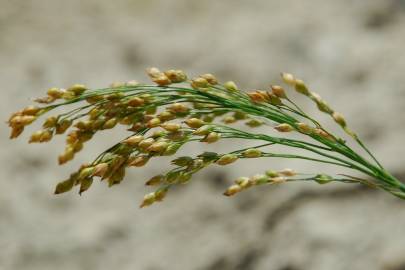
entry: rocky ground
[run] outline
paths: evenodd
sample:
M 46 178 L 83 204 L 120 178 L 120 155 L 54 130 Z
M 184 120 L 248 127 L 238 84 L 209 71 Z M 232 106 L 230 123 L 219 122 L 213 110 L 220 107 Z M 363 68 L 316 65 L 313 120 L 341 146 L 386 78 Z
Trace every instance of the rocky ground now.
M 335 1 L 313 0 L 304 1 L 284 0 L 169 1 L 91 0 L 87 1 L 21 0 L 0 0 L 0 51 L 1 119 L 28 103 L 30 97 L 39 96 L 50 86 L 65 86 L 79 82 L 94 87 L 102 87 L 113 81 L 134 79 L 147 80 L 142 71 L 148 66 L 181 68 L 192 74 L 212 72 L 223 81 L 233 79 L 243 87 L 261 88 L 279 80 L 279 71 L 289 71 L 303 78 L 327 100 L 342 111 L 389 170 L 404 179 L 405 67 L 405 0 Z M 63 178 L 80 163 L 86 161 L 122 136 L 118 132 L 106 134 L 90 145 L 73 163 L 61 168 L 56 166 L 55 158 L 62 149 L 62 138 L 49 145 L 26 145 L 27 135 L 13 143 L 8 140 L 8 129 L 4 125 L 1 131 L 0 172 L 0 269 L 36 270 L 67 269 L 217 270 L 237 269 L 272 270 L 368 269 L 405 270 L 404 248 L 405 202 L 378 191 L 363 188 L 334 185 L 325 187 L 298 184 L 252 190 L 230 200 L 220 194 L 235 176 L 264 171 L 269 165 L 269 161 L 239 164 L 228 169 L 214 168 L 199 175 L 192 184 L 178 190 L 162 204 L 143 210 L 136 208 L 146 190 L 142 185 L 143 180 L 158 170 L 161 165 L 156 163 L 141 170 L 133 170 L 121 185 L 110 189 L 99 183 L 81 197 L 73 193 L 56 197 L 51 194 L 55 183 Z M 273 168 L 291 166 L 309 171 L 316 169 L 311 163 L 291 163 L 280 160 L 270 160 Z M 300 98 L 307 110 L 315 112 L 311 105 Z

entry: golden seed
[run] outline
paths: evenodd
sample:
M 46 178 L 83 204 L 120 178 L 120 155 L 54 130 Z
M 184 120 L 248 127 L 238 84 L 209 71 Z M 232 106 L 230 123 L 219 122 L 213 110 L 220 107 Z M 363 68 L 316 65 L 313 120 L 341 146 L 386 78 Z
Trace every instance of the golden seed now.
M 208 135 L 207 134 L 203 140 L 205 142 L 210 143 L 208 144 L 216 142 L 220 139 L 221 135 L 215 132 L 210 132 Z
M 289 168 L 285 168 L 287 169 L 284 169 L 278 172 L 282 175 L 291 177 L 296 175 L 296 172 L 293 170 Z
M 340 126 L 345 127 L 347 126 L 346 121 L 343 115 L 337 112 L 334 112 L 332 115 L 333 119 L 334 117 L 335 122 L 339 124 Z
M 243 152 L 242 153 L 243 156 L 247 158 L 254 158 L 261 157 L 262 153 L 259 149 L 253 148 L 249 148 L 251 149 L 248 149 Z
M 168 143 L 163 141 L 158 141 L 160 142 L 156 142 L 151 145 L 146 149 L 148 150 L 146 151 L 159 153 L 165 151 L 169 144 Z
M 190 118 L 186 120 L 185 119 L 185 123 L 191 128 L 199 128 L 205 124 L 201 119 L 195 118 Z
M 145 184 L 145 185 L 150 186 L 158 185 L 159 184 L 164 180 L 164 176 L 162 175 L 157 175 L 155 176 L 154 176 L 148 180 Z
M 108 120 L 104 123 L 103 128 L 104 129 L 111 129 L 115 127 L 118 122 L 116 118 L 112 118 Z
M 211 74 L 207 73 L 207 74 L 200 75 L 200 77 L 204 78 L 209 84 L 214 85 L 218 84 L 218 82 L 215 76 Z
M 238 90 L 238 88 L 236 84 L 234 83 L 236 82 L 231 81 L 229 81 L 227 82 L 223 85 L 225 89 L 231 92 L 239 91 Z
M 73 93 L 75 95 L 80 95 L 87 90 L 86 86 L 85 86 L 81 84 L 74 84 L 74 85 L 67 89 L 67 91 Z
M 16 138 L 20 135 L 21 135 L 24 130 L 24 127 L 23 126 L 20 126 L 16 127 L 12 127 L 11 133 L 10 135 L 10 139 L 12 139 Z
M 226 165 L 230 164 L 234 162 L 238 159 L 238 156 L 234 154 L 228 154 L 221 156 L 216 162 L 217 164 L 222 165 Z
M 172 132 L 177 132 L 181 127 L 181 125 L 176 123 L 165 123 L 160 126 L 167 131 Z
M 307 96 L 311 95 L 310 94 L 310 92 L 303 81 L 299 79 L 295 80 L 295 89 L 297 92 Z
M 148 138 L 146 139 L 145 139 L 139 142 L 138 147 L 144 150 L 145 150 L 155 142 L 156 141 L 152 138 Z
M 296 81 L 293 75 L 289 73 L 281 73 L 282 78 L 285 83 L 291 86 L 294 86 L 296 82 Z
M 209 85 L 208 81 L 204 78 L 200 77 L 193 79 L 191 83 L 192 88 L 196 89 L 203 88 L 207 88 Z
M 283 124 L 280 124 L 274 127 L 274 129 L 275 129 L 280 132 L 290 132 L 294 130 L 294 128 L 290 125 L 286 123 L 281 123 Z
M 297 123 L 297 127 L 300 132 L 307 134 L 311 133 L 313 130 L 314 129 L 307 124 L 305 123 Z
M 30 106 L 29 106 L 23 109 L 22 114 L 25 115 L 35 116 L 35 115 L 42 109 L 36 106 L 32 105 Z
M 141 208 L 148 206 L 152 204 L 156 201 L 156 196 L 154 192 L 150 193 L 145 195 L 141 204 L 140 207 Z
M 50 88 L 49 90 L 48 88 L 47 95 L 55 99 L 57 99 L 62 98 L 62 97 L 64 93 L 65 92 L 61 89 L 57 88 Z
M 145 102 L 142 98 L 136 97 L 131 98 L 128 102 L 128 105 L 132 107 L 137 107 L 142 106 L 146 103 Z
M 106 173 L 107 172 L 109 167 L 108 163 L 101 163 L 97 164 L 94 168 L 94 172 L 93 170 L 92 176 L 94 176 L 103 177 Z
M 74 149 L 72 147 L 68 147 L 64 150 L 66 151 L 58 157 L 58 161 L 60 165 L 61 165 L 73 159 L 74 157 Z
M 286 92 L 285 91 L 281 86 L 273 85 L 272 87 L 271 85 L 272 91 L 272 93 L 276 96 L 280 98 L 285 98 L 283 99 L 287 98 Z
M 238 185 L 233 185 L 229 187 L 223 194 L 226 196 L 230 196 L 234 195 L 242 190 L 242 187 Z
M 148 121 L 146 125 L 147 125 L 148 128 L 151 128 L 159 126 L 161 122 L 159 118 L 152 118 L 152 119 Z
M 183 82 L 187 80 L 187 75 L 181 70 L 169 70 L 164 72 L 164 74 L 168 77 L 171 82 L 175 83 L 179 83 Z
M 144 138 L 142 135 L 136 135 L 132 136 L 124 140 L 123 143 L 131 146 L 135 146 L 139 144 L 139 142 L 140 142 L 145 139 Z
M 166 75 L 162 74 L 159 76 L 155 77 L 152 79 L 153 81 L 154 82 L 160 86 L 166 86 L 171 84 L 172 83 L 171 81 Z
M 147 156 L 138 156 L 134 158 L 129 164 L 129 166 L 141 167 L 145 165 L 146 165 L 147 161 L 148 163 L 149 157 Z
M 231 116 L 226 116 L 223 120 L 224 123 L 229 124 L 235 123 L 237 121 L 235 117 Z
M 162 74 L 159 69 L 155 67 L 150 67 L 152 68 L 147 68 L 146 71 L 149 77 L 154 78 L 160 76 Z

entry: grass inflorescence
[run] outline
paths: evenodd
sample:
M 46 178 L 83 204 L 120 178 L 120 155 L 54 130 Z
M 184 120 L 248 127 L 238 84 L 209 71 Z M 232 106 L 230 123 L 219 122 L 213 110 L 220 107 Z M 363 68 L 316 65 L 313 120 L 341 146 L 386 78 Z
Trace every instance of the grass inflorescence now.
M 312 100 L 320 111 L 327 114 L 342 128 L 346 135 L 364 149 L 366 157 L 352 149 L 344 139 L 327 130 L 314 118 L 302 110 L 289 96 L 288 92 L 281 86 L 273 85 L 267 90 L 241 91 L 233 81 L 219 83 L 213 74 L 204 74 L 190 80 L 182 70 L 170 70 L 162 72 L 156 68 L 150 68 L 146 71 L 154 84 L 141 84 L 136 81 L 131 81 L 124 83 L 113 83 L 110 87 L 93 90 L 78 84 L 67 89 L 53 88 L 49 89 L 46 96 L 35 100 L 40 106 L 31 105 L 13 114 L 8 121 L 11 131 L 11 138 L 16 138 L 22 133 L 25 127 L 54 109 L 66 106 L 64 113 L 46 118 L 42 129 L 33 133 L 30 138 L 29 143 L 49 142 L 55 135 L 67 133 L 65 150 L 58 158 L 59 164 L 67 163 L 82 149 L 85 142 L 91 140 L 97 132 L 113 128 L 118 124 L 125 125 L 132 134 L 103 152 L 90 163 L 84 164 L 66 180 L 56 185 L 55 194 L 66 192 L 79 185 L 79 193 L 89 190 L 95 176 L 107 181 L 109 187 L 118 184 L 124 179 L 126 167 L 140 167 L 160 156 L 172 156 L 187 143 L 198 142 L 209 144 L 228 139 L 239 139 L 259 142 L 257 146 L 237 150 L 227 153 L 204 152 L 196 156 L 182 156 L 174 158 L 171 162 L 175 167 L 164 174 L 155 175 L 145 183 L 149 186 L 156 186 L 156 190 L 146 195 L 141 204 L 141 208 L 163 200 L 167 193 L 173 186 L 188 183 L 195 173 L 213 164 L 224 166 L 235 162 L 240 159 L 273 158 L 299 159 L 334 165 L 361 172 L 365 177 L 342 174 L 330 175 L 319 172 L 313 174 L 301 173 L 288 169 L 276 171 L 272 170 L 249 177 L 240 177 L 223 193 L 228 197 L 253 186 L 300 181 L 310 181 L 322 184 L 331 182 L 358 183 L 385 190 L 401 198 L 405 198 L 405 185 L 386 171 L 355 133 L 349 128 L 343 115 L 335 111 L 317 94 L 311 91 L 303 81 L 286 72 L 281 74 L 283 80 L 288 87 Z M 298 150 L 299 154 L 276 153 L 272 151 L 272 145 L 279 145 Z M 272 128 L 268 133 L 255 133 L 254 128 L 264 125 Z M 247 128 L 241 129 L 231 125 L 236 122 L 244 122 Z M 286 133 L 295 133 L 299 139 L 290 138 Z M 77 105 L 74 109 L 68 110 L 67 105 Z

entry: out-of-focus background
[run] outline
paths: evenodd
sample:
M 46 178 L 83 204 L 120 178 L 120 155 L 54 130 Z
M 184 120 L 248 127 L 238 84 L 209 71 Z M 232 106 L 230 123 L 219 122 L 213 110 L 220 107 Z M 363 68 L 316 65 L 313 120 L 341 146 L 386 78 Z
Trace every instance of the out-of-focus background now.
M 92 87 L 102 87 L 114 81 L 145 80 L 144 67 L 179 68 L 195 75 L 207 72 L 215 73 L 221 81 L 233 79 L 243 88 L 265 88 L 270 82 L 279 83 L 279 71 L 289 71 L 304 79 L 331 104 L 345 114 L 351 124 L 390 171 L 405 180 L 404 156 L 405 120 L 405 0 L 334 1 L 314 0 L 303 1 L 291 0 L 213 1 L 115 0 L 60 1 L 50 0 L 0 0 L 0 53 L 1 119 L 6 120 L 9 114 L 30 103 L 30 98 L 43 95 L 48 87 L 83 83 Z M 81 197 L 74 192 L 60 196 L 52 195 L 54 185 L 65 177 L 81 163 L 87 161 L 123 135 L 115 132 L 100 137 L 80 154 L 77 161 L 62 167 L 57 167 L 55 159 L 63 149 L 63 138 L 46 145 L 27 145 L 27 134 L 15 141 L 8 141 L 8 130 L 5 125 L 1 129 L 0 178 L 0 269 L 36 270 L 65 269 L 217 270 L 262 270 L 375 269 L 398 270 L 405 269 L 405 203 L 387 194 L 369 189 L 342 185 L 318 186 L 311 184 L 295 184 L 250 190 L 230 199 L 220 195 L 236 176 L 258 173 L 269 168 L 281 169 L 293 165 L 302 170 L 316 171 L 317 167 L 310 163 L 292 163 L 281 160 L 269 160 L 256 163 L 242 162 L 230 168 L 212 168 L 198 175 L 191 184 L 175 190 L 164 203 L 142 210 L 137 206 L 147 189 L 141 183 L 167 164 L 155 162 L 142 170 L 132 170 L 121 185 L 108 189 L 104 183 L 95 185 Z M 297 96 L 307 110 L 315 112 L 314 106 Z

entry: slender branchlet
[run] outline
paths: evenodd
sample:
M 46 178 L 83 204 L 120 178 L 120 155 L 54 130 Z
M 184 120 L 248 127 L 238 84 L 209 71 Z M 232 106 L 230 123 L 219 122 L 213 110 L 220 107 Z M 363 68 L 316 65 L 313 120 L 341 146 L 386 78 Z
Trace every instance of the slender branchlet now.
M 8 121 L 11 131 L 10 139 L 17 138 L 27 126 L 59 107 L 65 108 L 63 113 L 45 118 L 41 129 L 32 133 L 28 143 L 48 143 L 55 135 L 66 134 L 66 147 L 57 159 L 60 165 L 70 161 L 96 133 L 124 125 L 130 133 L 114 145 L 103 152 L 90 163 L 84 164 L 67 179 L 56 185 L 55 194 L 67 192 L 77 186 L 80 194 L 89 189 L 96 177 L 112 186 L 120 183 L 124 178 L 127 167 L 143 167 L 150 161 L 162 156 L 173 156 L 185 145 L 192 142 L 207 144 L 217 143 L 229 139 L 259 141 L 256 147 L 237 149 L 227 153 L 204 152 L 196 156 L 177 156 L 171 162 L 174 168 L 165 173 L 156 175 L 147 181 L 145 185 L 157 187 L 155 191 L 146 195 L 140 206 L 144 207 L 163 200 L 172 187 L 189 182 L 194 174 L 207 167 L 216 165 L 224 166 L 247 159 L 270 158 L 300 159 L 312 162 L 328 164 L 356 171 L 364 176 L 342 174 L 328 175 L 320 172 L 312 173 L 297 172 L 291 169 L 271 170 L 249 177 L 240 177 L 223 193 L 228 197 L 255 186 L 278 184 L 300 181 L 310 181 L 320 184 L 333 182 L 362 184 L 381 189 L 401 198 L 405 198 L 405 185 L 386 171 L 355 133 L 350 129 L 344 116 L 336 111 L 317 94 L 311 91 L 303 81 L 288 73 L 280 74 L 287 88 L 275 84 L 264 90 L 242 91 L 232 80 L 221 84 L 214 75 L 207 73 L 190 79 L 182 70 L 168 70 L 163 72 L 156 68 L 148 68 L 147 73 L 154 84 L 143 84 L 133 80 L 124 83 L 116 82 L 104 89 L 90 89 L 83 85 L 76 84 L 66 89 L 50 88 L 44 97 L 35 99 L 37 106 L 32 105 L 12 114 Z M 358 153 L 351 148 L 345 138 L 341 138 L 326 129 L 312 116 L 303 111 L 290 97 L 288 86 L 315 103 L 320 112 L 328 114 L 344 132 L 364 149 L 366 153 Z M 271 150 L 274 144 L 297 151 L 297 154 L 277 153 Z M 264 125 L 271 126 L 267 133 L 254 132 L 254 128 Z M 233 123 L 244 123 L 246 128 L 233 127 Z M 289 133 L 297 135 L 291 139 Z

